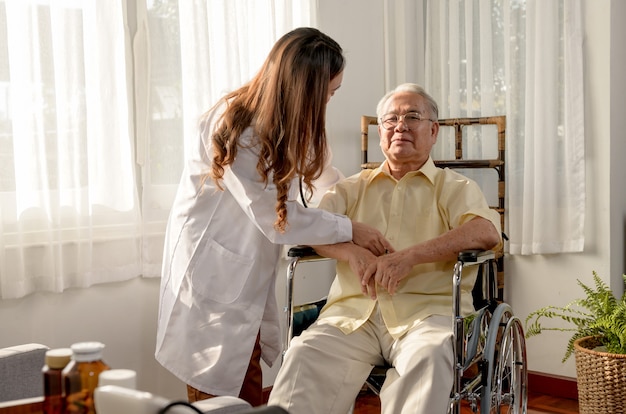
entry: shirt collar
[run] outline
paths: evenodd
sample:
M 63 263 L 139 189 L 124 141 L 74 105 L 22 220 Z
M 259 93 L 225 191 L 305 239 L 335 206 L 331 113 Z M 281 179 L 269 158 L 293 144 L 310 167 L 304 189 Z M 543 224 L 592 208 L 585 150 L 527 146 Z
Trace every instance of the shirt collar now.
M 438 170 L 433 161 L 431 157 L 429 157 L 422 167 L 419 170 L 411 172 L 406 175 L 411 176 L 415 176 L 419 174 L 423 175 L 434 185 L 435 181 L 435 177 L 438 172 Z M 375 169 L 369 178 L 369 182 L 373 181 L 377 177 L 382 175 L 388 177 L 393 178 L 388 171 L 388 163 L 386 159 L 380 166 Z

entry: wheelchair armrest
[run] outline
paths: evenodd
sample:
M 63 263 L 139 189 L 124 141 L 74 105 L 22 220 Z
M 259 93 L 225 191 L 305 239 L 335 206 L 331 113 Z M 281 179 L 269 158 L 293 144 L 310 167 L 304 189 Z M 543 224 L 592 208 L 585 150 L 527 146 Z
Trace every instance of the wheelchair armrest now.
M 459 252 L 458 260 L 467 263 L 474 263 L 479 264 L 495 258 L 495 253 L 490 250 L 476 250 L 467 250 Z M 291 247 L 288 251 L 288 257 L 296 258 L 315 257 L 319 257 L 313 248 L 309 246 L 299 245 Z
M 308 246 L 298 245 L 299 246 L 294 246 L 289 249 L 288 252 L 288 257 L 297 258 L 302 258 L 312 256 L 318 256 L 314 249 L 312 247 Z
M 458 260 L 464 263 L 478 264 L 483 263 L 487 261 L 495 259 L 495 253 L 490 250 L 467 250 L 459 252 L 458 256 Z

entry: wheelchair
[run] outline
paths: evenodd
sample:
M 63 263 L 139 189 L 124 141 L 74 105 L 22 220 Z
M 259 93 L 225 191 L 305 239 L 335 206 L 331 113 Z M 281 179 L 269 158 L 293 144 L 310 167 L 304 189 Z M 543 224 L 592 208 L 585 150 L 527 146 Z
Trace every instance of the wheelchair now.
M 523 414 L 527 412 L 527 359 L 524 333 L 522 324 L 507 303 L 496 300 L 497 293 L 495 263 L 496 255 L 491 251 L 461 251 L 454 268 L 452 300 L 453 316 L 451 321 L 453 327 L 454 380 L 450 396 L 448 414 L 460 414 L 462 406 L 474 413 L 504 413 Z M 305 246 L 295 246 L 290 248 L 287 254 L 290 259 L 287 269 L 286 298 L 285 312 L 287 329 L 285 334 L 283 352 L 288 348 L 292 337 L 314 321 L 323 303 L 318 302 L 294 306 L 294 281 L 296 269 L 299 263 L 328 259 L 318 256 L 312 248 Z M 472 293 L 476 311 L 468 316 L 461 315 L 461 281 L 464 267 L 479 266 L 478 276 Z M 386 367 L 374 367 L 365 384 L 378 395 L 383 385 Z M 302 327 L 294 324 L 294 313 L 309 314 L 297 322 Z

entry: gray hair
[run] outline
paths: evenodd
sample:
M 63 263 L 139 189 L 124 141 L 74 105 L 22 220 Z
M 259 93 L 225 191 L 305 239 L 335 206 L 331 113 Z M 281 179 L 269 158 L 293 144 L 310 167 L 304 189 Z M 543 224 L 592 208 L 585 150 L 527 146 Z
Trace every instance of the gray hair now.
M 416 94 L 421 96 L 426 99 L 427 103 L 430 108 L 432 115 L 434 119 L 438 119 L 438 106 L 436 101 L 427 93 L 423 87 L 417 84 L 413 83 L 405 83 L 399 85 L 394 89 L 383 96 L 379 102 L 376 110 L 378 119 L 384 115 L 382 112 L 386 106 L 388 102 L 394 94 L 402 92 L 408 92 Z

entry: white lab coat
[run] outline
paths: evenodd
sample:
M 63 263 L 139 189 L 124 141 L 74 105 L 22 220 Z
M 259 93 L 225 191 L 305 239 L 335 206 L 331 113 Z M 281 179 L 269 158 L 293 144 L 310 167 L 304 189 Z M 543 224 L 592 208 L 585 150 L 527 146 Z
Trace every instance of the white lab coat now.
M 162 365 L 187 384 L 207 393 L 218 395 L 239 395 L 257 334 L 260 329 L 262 357 L 270 367 L 281 352 L 279 317 L 275 295 L 275 274 L 283 244 L 327 244 L 352 240 L 351 220 L 343 216 L 312 208 L 307 209 L 297 202 L 299 182 L 293 181 L 288 204 L 288 230 L 282 234 L 274 230 L 276 190 L 271 181 L 265 188 L 257 171 L 258 151 L 253 142 L 252 127 L 243 132 L 235 162 L 225 170 L 220 192 L 209 177 L 201 187 L 201 177 L 208 172 L 212 155 L 210 135 L 213 120 L 209 120 L 200 134 L 199 144 L 187 161 L 169 219 L 165 239 L 155 357 Z M 332 185 L 341 175 L 330 166 L 322 176 L 318 188 Z

